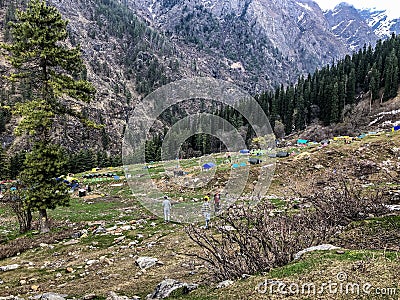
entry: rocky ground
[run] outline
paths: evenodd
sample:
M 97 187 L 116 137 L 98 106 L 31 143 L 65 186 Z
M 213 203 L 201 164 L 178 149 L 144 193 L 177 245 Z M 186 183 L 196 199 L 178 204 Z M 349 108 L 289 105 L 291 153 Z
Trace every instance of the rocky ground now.
M 203 251 L 190 240 L 184 231 L 184 225 L 176 223 L 164 224 L 162 219 L 149 213 L 132 194 L 130 188 L 123 179 L 117 182 L 98 182 L 93 185 L 94 189 L 87 197 L 74 197 L 69 207 L 57 209 L 49 212 L 53 222 L 53 231 L 43 236 L 34 231 L 21 236 L 17 233 L 16 220 L 7 206 L 0 205 L 0 297 L 12 298 L 51 299 L 73 298 L 86 299 L 140 299 L 163 297 L 173 290 L 170 299 L 307 299 L 311 297 L 301 292 L 301 285 L 311 282 L 318 287 L 332 283 L 352 283 L 373 286 L 369 294 L 363 292 L 355 293 L 323 290 L 318 299 L 397 299 L 400 290 L 399 277 L 400 214 L 395 209 L 383 217 L 370 216 L 367 220 L 352 223 L 328 243 L 337 247 L 330 250 L 307 252 L 287 266 L 274 269 L 267 274 L 245 275 L 241 280 L 220 282 L 212 280 L 207 264 L 192 255 Z M 341 178 L 370 192 L 382 189 L 390 196 L 392 208 L 399 204 L 400 144 L 400 133 L 383 133 L 346 143 L 341 141 L 333 142 L 326 146 L 316 145 L 305 147 L 290 146 L 284 149 L 293 155 L 278 160 L 267 200 L 272 202 L 277 210 L 284 210 L 297 205 L 305 205 L 306 196 L 317 189 L 329 188 L 332 178 Z M 152 176 L 171 198 L 200 198 L 208 190 L 208 185 L 192 194 L 185 190 L 177 194 L 175 185 L 165 183 L 165 175 L 154 168 Z M 217 171 L 217 180 L 224 181 L 228 171 L 221 157 Z M 292 287 L 291 293 L 271 292 L 269 287 L 284 284 Z M 192 173 L 196 173 L 197 166 L 188 162 L 185 169 Z M 300 291 L 296 291 L 296 284 L 300 286 Z

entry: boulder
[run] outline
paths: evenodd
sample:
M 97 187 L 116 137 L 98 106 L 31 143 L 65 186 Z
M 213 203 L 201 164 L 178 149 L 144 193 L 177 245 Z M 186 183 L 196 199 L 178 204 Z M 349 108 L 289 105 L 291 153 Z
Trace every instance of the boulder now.
M 68 295 L 64 294 L 60 294 L 49 292 L 50 293 L 46 293 L 40 294 L 30 297 L 30 299 L 37 300 L 43 300 L 41 299 L 50 300 L 65 300 Z
M 157 264 L 158 263 L 158 259 L 156 258 L 144 256 L 137 258 L 136 263 L 141 269 L 147 269 Z
M 233 284 L 235 282 L 231 280 L 226 280 L 224 281 L 223 281 L 219 283 L 218 284 L 216 287 L 218 289 L 227 287 Z
M 106 300 L 140 300 L 140 297 L 136 296 L 134 296 L 131 298 L 130 298 L 126 296 L 120 296 L 115 293 L 116 292 L 110 291 L 108 294 L 108 298 L 107 296 Z
M 17 269 L 21 266 L 18 264 L 12 264 L 10 265 L 0 266 L 0 271 L 4 271 L 3 272 Z
M 198 284 L 192 284 L 176 281 L 178 280 L 170 279 L 165 279 L 157 285 L 153 293 L 148 295 L 147 299 L 151 300 L 152 299 L 164 299 L 170 296 L 171 293 L 173 292 L 181 294 L 188 294 L 189 292 L 198 288 Z

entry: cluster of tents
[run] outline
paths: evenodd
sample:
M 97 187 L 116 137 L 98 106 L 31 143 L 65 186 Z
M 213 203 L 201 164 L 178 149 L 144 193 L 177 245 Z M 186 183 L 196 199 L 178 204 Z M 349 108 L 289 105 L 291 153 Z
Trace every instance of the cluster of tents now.
M 119 177 L 119 176 L 113 173 L 88 173 L 90 174 L 85 174 L 81 177 L 87 179 L 97 178 L 106 177 L 112 178 L 110 177 L 113 177 L 115 179 L 119 179 Z M 118 178 L 116 178 L 117 176 Z

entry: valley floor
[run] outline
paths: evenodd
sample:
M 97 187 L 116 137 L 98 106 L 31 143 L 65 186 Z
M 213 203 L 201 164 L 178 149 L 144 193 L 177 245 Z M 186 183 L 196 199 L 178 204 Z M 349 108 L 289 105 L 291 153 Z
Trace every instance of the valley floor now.
M 399 246 L 400 242 L 400 214 L 396 210 L 383 217 L 370 216 L 367 220 L 352 223 L 329 242 L 342 250 L 319 251 L 306 253 L 298 260 L 264 274 L 246 276 L 222 288 L 217 288 L 218 282 L 213 281 L 207 264 L 191 255 L 203 251 L 189 239 L 184 230 L 184 225 L 177 223 L 164 223 L 162 219 L 149 213 L 133 195 L 127 183 L 122 179 L 118 181 L 100 181 L 93 184 L 94 189 L 87 197 L 74 197 L 69 207 L 61 207 L 48 212 L 53 221 L 53 230 L 49 234 L 41 235 L 34 231 L 21 236 L 17 232 L 17 221 L 6 205 L 0 205 L 0 269 L 0 296 L 15 295 L 26 299 L 48 292 L 52 292 L 82 299 L 105 298 L 112 292 L 130 297 L 138 296 L 145 299 L 163 279 L 170 278 L 185 282 L 199 284 L 199 288 L 186 295 L 174 294 L 172 299 L 398 299 L 400 292 Z M 349 143 L 336 142 L 324 147 L 317 145 L 303 148 L 293 147 L 285 150 L 297 154 L 277 160 L 275 174 L 268 192 L 270 201 L 280 210 L 292 207 L 293 203 L 302 204 L 302 199 L 314 191 L 329 185 L 332 177 L 339 177 L 372 193 L 380 187 L 392 192 L 400 190 L 400 133 L 388 133 L 369 137 Z M 153 177 L 174 200 L 185 195 L 189 190 L 176 191 L 174 186 L 161 185 L 164 177 L 155 167 L 152 171 Z M 137 262 L 138 257 L 157 258 L 156 264 L 148 268 L 140 268 Z M 187 198 L 200 198 L 207 191 L 207 187 L 190 194 Z M 215 172 L 222 181 L 228 170 L 222 166 Z M 188 161 L 186 171 L 194 167 Z M 400 204 L 395 198 L 392 205 Z M 317 291 L 309 290 L 311 285 Z

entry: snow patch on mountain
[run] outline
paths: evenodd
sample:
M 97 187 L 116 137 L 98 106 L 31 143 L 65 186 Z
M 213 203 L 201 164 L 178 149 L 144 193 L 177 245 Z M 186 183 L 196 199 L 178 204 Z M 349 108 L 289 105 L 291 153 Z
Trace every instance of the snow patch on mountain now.
M 310 11 L 314 11 L 313 10 L 309 5 L 304 3 L 296 2 L 297 5 L 301 6 L 301 7 Z

